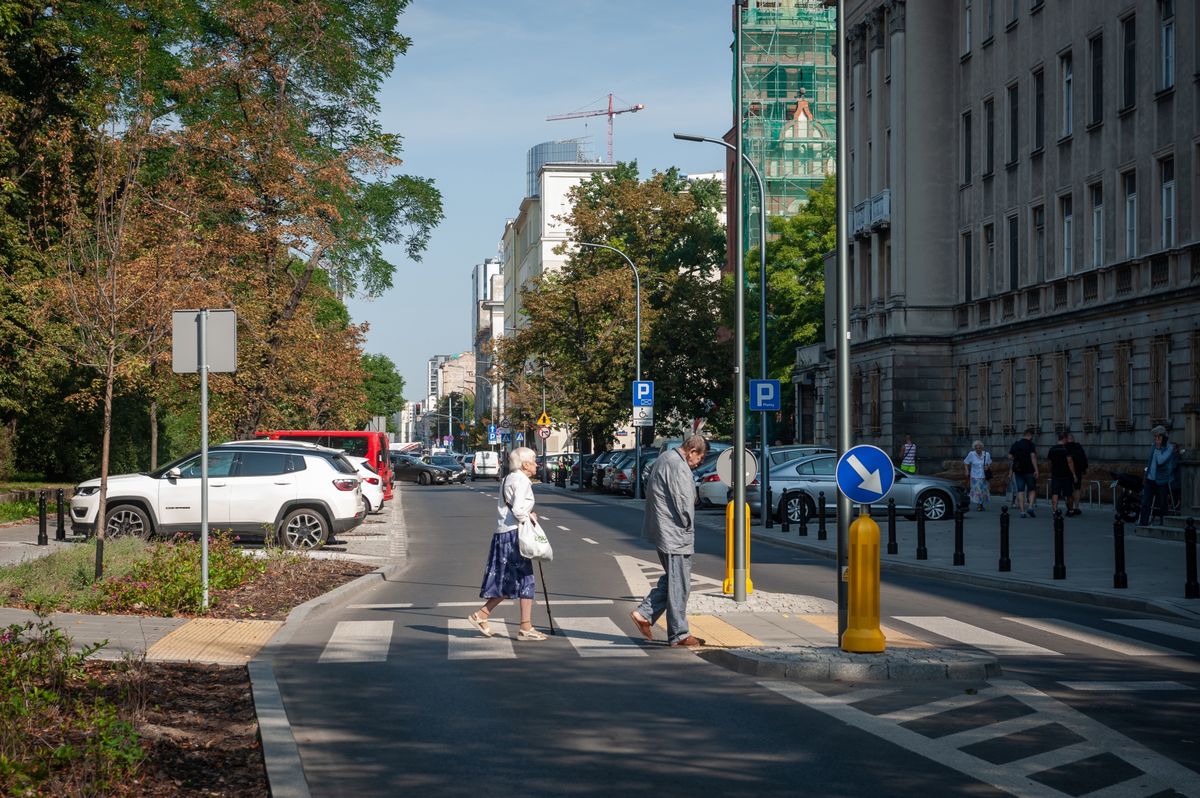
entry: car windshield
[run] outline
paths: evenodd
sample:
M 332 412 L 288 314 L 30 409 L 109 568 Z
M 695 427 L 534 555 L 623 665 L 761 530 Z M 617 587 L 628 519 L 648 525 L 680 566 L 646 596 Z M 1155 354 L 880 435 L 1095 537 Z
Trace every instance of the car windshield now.
M 450 456 L 436 456 L 431 459 L 433 464 L 440 465 L 445 465 L 456 466 L 459 464 L 457 460 Z

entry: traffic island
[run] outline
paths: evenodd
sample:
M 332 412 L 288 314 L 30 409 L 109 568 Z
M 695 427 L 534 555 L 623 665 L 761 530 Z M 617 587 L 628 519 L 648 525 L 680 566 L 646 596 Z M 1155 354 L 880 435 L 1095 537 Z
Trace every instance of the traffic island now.
M 793 646 L 772 648 L 708 649 L 698 653 L 705 660 L 736 672 L 758 678 L 787 680 L 800 682 L 819 681 L 905 681 L 984 680 L 1001 676 L 1001 668 L 997 659 L 992 656 L 950 649 L 890 649 L 882 653 L 860 654 L 845 652 L 838 648 Z

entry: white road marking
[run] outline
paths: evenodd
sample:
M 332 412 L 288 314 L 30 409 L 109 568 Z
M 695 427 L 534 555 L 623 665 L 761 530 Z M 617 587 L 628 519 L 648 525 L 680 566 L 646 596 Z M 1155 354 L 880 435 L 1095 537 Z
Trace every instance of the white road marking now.
M 411 603 L 384 603 L 380 604 L 355 604 L 347 605 L 347 609 L 403 609 L 410 608 L 414 605 Z
M 649 592 L 652 579 L 656 582 L 663 572 L 661 564 L 624 555 L 613 555 L 623 575 L 630 590 L 629 595 L 640 597 L 645 595 Z M 704 592 L 703 588 L 710 587 L 723 588 L 722 581 L 699 575 L 693 572 L 691 582 L 692 589 L 696 592 Z
M 448 619 L 448 658 L 452 660 L 459 659 L 516 659 L 512 641 L 509 637 L 506 622 L 502 620 L 490 619 L 489 626 L 495 634 L 491 637 L 485 637 L 465 619 Z
M 892 616 L 897 620 L 925 629 L 939 635 L 995 654 L 1008 656 L 1012 655 L 1059 656 L 1059 652 L 986 630 L 958 620 L 942 616 Z
M 1122 692 L 1157 691 L 1187 691 L 1195 689 L 1174 681 L 1116 681 L 1068 682 L 1064 681 L 1058 683 L 1069 689 L 1084 692 L 1099 691 Z
M 379 662 L 386 661 L 393 631 L 393 622 L 386 620 L 380 621 L 342 621 L 338 622 L 319 659 L 320 663 Z
M 585 538 L 581 538 L 582 541 L 593 545 L 598 545 L 598 542 L 590 538 L 589 538 L 583 537 Z
M 580 657 L 639 657 L 647 655 L 642 646 L 621 629 L 609 617 L 574 617 L 555 619 L 556 626 L 562 630 Z
M 1112 622 L 1117 623 L 1152 632 L 1193 642 L 1200 642 L 1200 629 L 1171 622 L 1151 619 L 1106 619 Z
M 568 527 L 560 525 L 556 525 L 558 529 L 564 531 L 571 531 Z
M 551 601 L 551 606 L 570 605 L 610 605 L 615 602 L 611 599 L 579 599 L 575 600 L 567 599 L 556 599 Z M 481 605 L 482 599 L 477 601 L 459 602 L 440 602 L 433 606 L 437 607 L 477 607 Z M 535 604 L 544 604 L 542 598 L 535 598 Z
M 1014 622 L 1128 656 L 1149 656 L 1182 655 L 1182 652 L 1140 642 L 1126 637 L 1105 633 L 1080 625 L 1053 619 L 1035 619 L 1010 617 L 1004 619 Z

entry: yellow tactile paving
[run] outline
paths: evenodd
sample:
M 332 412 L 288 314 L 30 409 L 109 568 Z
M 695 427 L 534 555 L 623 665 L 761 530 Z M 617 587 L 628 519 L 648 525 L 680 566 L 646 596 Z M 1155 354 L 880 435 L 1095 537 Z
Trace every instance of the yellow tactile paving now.
M 933 648 L 932 644 L 911 637 L 899 631 L 889 627 L 881 626 L 887 645 L 898 648 Z M 838 616 L 830 614 L 814 614 L 812 615 L 795 615 L 794 617 L 806 621 L 831 634 L 837 636 Z
M 264 646 L 282 625 L 282 621 L 203 619 L 194 619 L 171 632 L 151 646 L 147 652 L 147 659 L 161 661 L 184 661 L 221 664 L 245 664 Z
M 689 633 L 705 640 L 707 646 L 732 648 L 762 646 L 761 642 L 754 637 L 742 631 L 719 617 L 710 615 L 688 615 Z

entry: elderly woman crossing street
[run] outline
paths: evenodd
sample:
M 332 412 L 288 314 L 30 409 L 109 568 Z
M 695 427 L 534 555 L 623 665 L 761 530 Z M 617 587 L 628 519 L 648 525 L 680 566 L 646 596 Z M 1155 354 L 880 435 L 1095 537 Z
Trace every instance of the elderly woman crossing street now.
M 975 440 L 972 449 L 963 460 L 966 478 L 968 482 L 970 494 L 970 503 L 979 511 L 983 511 L 989 502 L 990 486 L 990 471 L 992 464 L 991 454 L 985 450 L 983 444 L 980 440 Z

